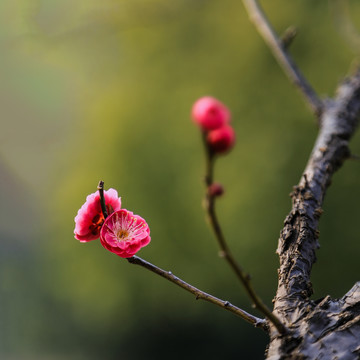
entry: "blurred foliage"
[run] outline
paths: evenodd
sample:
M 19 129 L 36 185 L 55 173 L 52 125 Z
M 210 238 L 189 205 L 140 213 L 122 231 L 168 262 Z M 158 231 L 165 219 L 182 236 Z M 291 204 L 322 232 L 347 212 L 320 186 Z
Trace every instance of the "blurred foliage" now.
M 290 206 L 289 193 L 300 177 L 316 135 L 314 120 L 250 23 L 240 2 L 233 0 L 172 0 L 79 0 L 75 2 L 67 0 L 3 0 L 0 4 L 0 98 L 2 125 L 0 146 L 1 190 L 0 341 L 0 359 L 138 359 L 229 358 L 262 359 L 267 341 L 266 336 L 241 320 L 209 304 L 196 302 L 189 294 L 104 250 L 97 240 L 84 245 L 73 239 L 74 216 L 88 194 L 95 191 L 100 178 L 121 193 L 123 206 L 143 216 L 151 226 L 152 244 L 140 252 L 142 257 L 174 273 L 202 289 L 251 311 L 248 301 L 232 273 L 217 255 L 217 246 L 205 222 L 201 205 L 203 190 L 203 153 L 199 132 L 188 119 L 191 105 L 198 97 L 208 94 L 218 97 L 231 108 L 238 143 L 230 154 L 218 160 L 215 178 L 224 184 L 227 193 L 217 206 L 231 248 L 251 275 L 260 295 L 270 306 L 276 287 L 278 259 L 275 253 L 279 231 Z M 291 48 L 294 58 L 319 93 L 332 96 L 337 83 L 346 75 L 353 60 L 358 54 L 338 29 L 333 2 L 276 0 L 263 4 L 277 31 L 281 34 L 290 24 L 299 27 L 299 34 Z M 359 232 L 357 228 L 360 169 L 359 162 L 349 160 L 336 176 L 327 196 L 321 221 L 321 246 L 313 274 L 314 298 L 329 294 L 338 298 L 358 280 Z M 352 22 L 360 16 L 360 3 L 350 0 Z M 353 153 L 360 153 L 359 135 L 351 143 Z

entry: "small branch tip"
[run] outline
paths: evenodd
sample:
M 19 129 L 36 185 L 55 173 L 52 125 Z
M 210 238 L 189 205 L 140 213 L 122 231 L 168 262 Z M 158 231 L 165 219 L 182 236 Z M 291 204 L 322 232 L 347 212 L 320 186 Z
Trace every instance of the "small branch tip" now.
M 99 192 L 100 198 L 100 202 L 103 215 L 105 219 L 108 217 L 108 213 L 107 212 L 105 199 L 104 194 L 104 181 L 100 180 L 97 188 Z
M 104 181 L 100 180 L 97 187 L 97 190 L 100 190 L 104 188 Z
M 298 33 L 297 29 L 295 26 L 291 26 L 286 29 L 281 37 L 280 41 L 282 46 L 284 49 L 288 49 L 297 35 Z

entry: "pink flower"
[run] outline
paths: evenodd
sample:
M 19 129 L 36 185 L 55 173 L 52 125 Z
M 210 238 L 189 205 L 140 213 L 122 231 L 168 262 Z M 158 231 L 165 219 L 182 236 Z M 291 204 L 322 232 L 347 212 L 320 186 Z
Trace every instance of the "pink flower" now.
M 139 216 L 125 209 L 122 209 L 114 212 L 111 216 L 107 217 L 100 232 L 100 240 L 103 247 L 121 257 L 126 258 L 131 257 L 151 241 L 150 234 L 150 230 L 145 220 Z
M 98 239 L 100 235 L 100 229 L 104 222 L 104 217 L 101 208 L 99 191 L 87 196 L 86 201 L 79 210 L 75 219 L 75 226 L 74 233 L 76 239 L 82 242 L 87 242 L 93 240 Z M 109 189 L 108 191 L 104 191 L 105 204 L 109 215 L 115 211 L 119 210 L 121 207 L 121 198 L 118 197 L 117 191 L 113 189 Z
M 196 101 L 192 108 L 192 117 L 195 123 L 197 123 L 203 130 L 207 131 L 216 129 L 225 125 L 230 122 L 230 112 L 227 107 L 218 100 L 210 96 L 206 96 L 201 98 Z
M 207 142 L 212 150 L 216 153 L 223 153 L 229 151 L 233 146 L 235 142 L 235 133 L 232 127 L 228 125 L 226 125 L 218 129 L 210 131 L 207 136 Z

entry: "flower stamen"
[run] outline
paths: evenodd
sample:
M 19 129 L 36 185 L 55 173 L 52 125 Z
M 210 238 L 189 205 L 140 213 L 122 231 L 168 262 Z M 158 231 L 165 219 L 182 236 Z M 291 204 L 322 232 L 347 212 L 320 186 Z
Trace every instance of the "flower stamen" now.
M 123 240 L 125 240 L 125 238 L 127 238 L 129 234 L 127 230 L 121 229 L 120 231 L 119 229 L 119 233 L 118 231 L 117 237 Z

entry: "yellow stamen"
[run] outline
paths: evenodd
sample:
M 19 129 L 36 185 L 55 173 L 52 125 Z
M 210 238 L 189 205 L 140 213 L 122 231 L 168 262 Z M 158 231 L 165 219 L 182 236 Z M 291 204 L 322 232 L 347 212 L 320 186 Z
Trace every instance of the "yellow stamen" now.
M 127 230 L 121 229 L 120 231 L 119 229 L 118 235 L 117 233 L 118 238 L 122 239 L 126 238 L 129 234 Z

